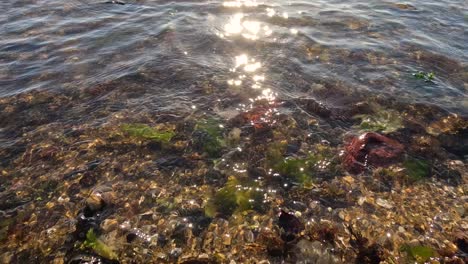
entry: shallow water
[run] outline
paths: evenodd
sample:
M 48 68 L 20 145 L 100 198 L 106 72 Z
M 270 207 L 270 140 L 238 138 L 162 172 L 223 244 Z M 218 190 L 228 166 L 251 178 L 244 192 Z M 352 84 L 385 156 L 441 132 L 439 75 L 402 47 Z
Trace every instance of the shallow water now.
M 269 89 L 283 97 L 309 96 L 314 92 L 313 83 L 339 82 L 358 91 L 396 96 L 398 100 L 430 102 L 446 108 L 466 112 L 467 17 L 467 7 L 465 1 L 432 1 L 416 2 L 374 1 L 278 1 L 259 2 L 253 1 L 127 1 L 126 5 L 108 4 L 98 1 L 82 0 L 78 1 L 9 1 L 2 3 L 0 48 L 2 97 L 26 91 L 47 89 L 53 91 L 82 89 L 97 84 L 131 76 L 147 82 L 135 98 L 135 104 L 153 107 L 187 107 L 200 100 L 191 84 L 210 80 L 222 91 L 234 88 L 228 86 L 227 81 L 246 74 L 246 79 L 239 85 L 240 93 L 251 94 L 252 77 L 256 75 L 264 76 L 257 89 Z M 259 68 L 245 74 L 241 66 L 235 73 L 229 71 L 236 67 L 236 57 L 243 54 L 259 63 Z M 419 71 L 436 73 L 435 84 L 426 84 L 415 81 L 410 74 Z M 169 106 L 173 100 L 155 100 L 161 97 L 178 98 L 178 106 Z
M 23 263 L 34 260 L 45 263 L 54 260 L 71 262 L 96 256 L 115 258 L 82 245 L 90 225 L 113 250 L 120 262 L 181 262 L 196 259 L 202 263 L 223 263 L 232 258 L 240 263 L 260 261 L 292 262 L 329 256 L 327 250 L 336 251 L 336 262 L 360 261 L 359 256 L 374 244 L 382 248 L 387 261 L 413 260 L 396 247 L 416 240 L 438 252 L 434 257 L 466 258 L 468 252 L 450 251 L 458 241 L 455 232 L 466 232 L 466 182 L 468 87 L 468 8 L 466 1 L 171 1 L 129 0 L 123 4 L 89 0 L 15 0 L 0 2 L 0 143 L 1 203 L 0 239 L 6 244 L 1 247 L 0 258 L 3 262 Z M 378 132 L 396 140 L 404 146 L 403 153 L 390 144 L 383 150 L 369 141 L 369 149 L 376 147 L 382 161 L 372 160 L 371 149 L 364 165 L 347 164 L 353 150 L 349 138 L 369 131 Z M 255 195 L 237 191 L 236 210 L 223 212 L 214 200 L 233 183 L 240 188 L 258 188 L 265 205 L 242 210 L 241 200 Z M 281 208 L 294 213 L 306 228 L 293 234 L 293 241 L 283 238 L 288 228 L 281 224 Z M 413 158 L 428 164 L 430 171 L 424 181 L 409 179 Z M 349 226 L 369 239 L 369 245 L 355 246 Z M 287 167 L 276 166 L 283 158 L 311 168 Z M 80 214 L 91 214 L 92 224 L 80 226 Z M 104 199 L 106 206 L 92 206 L 97 194 Z M 330 228 L 324 231 L 313 223 L 323 221 Z M 300 247 L 311 247 L 320 253 L 303 252 Z M 378 233 L 392 237 L 402 235 L 389 242 Z M 438 193 L 438 199 L 430 204 L 431 193 Z M 142 132 L 141 123 L 154 130 Z M 160 140 L 162 130 L 170 141 Z M 237 238 L 226 242 L 226 234 Z M 433 241 L 448 241 L 443 246 Z M 448 216 L 442 212 L 454 208 Z M 388 210 L 401 210 L 396 215 Z M 425 77 L 415 78 L 422 71 Z

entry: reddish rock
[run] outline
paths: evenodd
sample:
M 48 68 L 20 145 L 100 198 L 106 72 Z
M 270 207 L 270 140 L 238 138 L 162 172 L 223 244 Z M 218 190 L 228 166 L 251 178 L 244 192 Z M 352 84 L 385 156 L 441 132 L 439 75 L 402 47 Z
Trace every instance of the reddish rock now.
M 249 109 L 242 112 L 234 118 L 230 120 L 230 123 L 236 126 L 241 126 L 246 124 L 250 124 L 257 130 L 261 130 L 267 128 L 275 122 L 274 117 L 276 113 L 275 109 L 279 102 L 262 99 L 254 102 L 249 108 Z
M 404 146 L 397 141 L 376 133 L 371 132 L 360 135 L 362 136 L 352 138 L 345 147 L 345 152 L 343 164 L 345 169 L 349 172 L 354 174 L 358 174 L 364 171 L 365 168 L 369 166 L 378 167 L 385 167 L 399 160 L 404 150 Z

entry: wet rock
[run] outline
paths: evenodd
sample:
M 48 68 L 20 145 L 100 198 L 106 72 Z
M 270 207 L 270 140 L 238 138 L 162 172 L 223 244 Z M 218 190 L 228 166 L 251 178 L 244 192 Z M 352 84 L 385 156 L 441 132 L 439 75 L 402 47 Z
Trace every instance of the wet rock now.
M 404 10 L 408 10 L 412 11 L 416 10 L 416 7 L 413 6 L 409 4 L 405 3 L 397 3 L 393 4 L 394 7 Z
M 377 109 L 371 114 L 360 114 L 353 117 L 361 120 L 359 128 L 364 131 L 372 131 L 386 133 L 394 132 L 403 127 L 403 120 L 401 114 L 397 111 L 390 109 L 385 109 L 381 107 L 374 107 Z
M 113 213 L 111 205 L 111 192 L 107 192 L 101 193 L 97 192 L 93 192 L 87 200 L 85 208 L 80 211 L 77 217 L 76 225 L 75 226 L 75 230 L 72 235 L 73 239 L 81 241 L 85 240 L 87 232 L 92 229 L 98 234 L 100 233 L 100 228 L 101 224 L 107 217 Z
M 441 147 L 445 148 L 448 152 L 452 153 L 461 157 L 467 157 L 468 149 L 468 128 L 464 128 L 466 129 L 461 130 L 454 134 L 442 134 L 438 136 L 438 139 L 441 145 Z
M 182 249 L 180 248 L 175 248 L 171 250 L 170 253 L 170 257 L 174 259 L 177 259 L 182 253 Z
M 277 257 L 282 256 L 284 255 L 285 247 L 285 242 L 276 234 L 270 231 L 262 231 L 259 235 L 257 241 L 261 244 L 265 246 L 269 255 L 272 256 Z
M 132 232 L 132 233 L 127 234 L 126 239 L 127 242 L 130 243 L 132 242 L 138 237 L 137 234 L 136 234 Z
M 135 124 L 122 124 L 122 131 L 126 133 L 130 136 L 138 139 L 145 140 L 149 140 L 163 144 L 168 144 L 171 140 L 176 134 L 173 129 L 173 127 L 166 127 L 160 126 L 154 127 L 144 124 Z
M 301 239 L 296 245 L 293 251 L 297 260 L 296 263 L 301 264 L 327 264 L 342 263 L 339 257 L 334 255 L 329 247 L 318 241 L 309 241 L 305 239 Z
M 208 255 L 204 256 L 203 254 L 198 257 L 194 257 L 182 260 L 180 263 L 183 264 L 213 264 L 220 263 L 214 259 L 210 258 Z
M 87 188 L 95 185 L 98 179 L 98 177 L 96 173 L 91 172 L 87 171 L 88 172 L 83 173 L 83 175 L 79 181 L 80 185 L 83 187 Z
M 14 193 L 10 192 L 5 192 L 7 193 L 1 193 L 0 196 L 0 210 L 8 210 L 16 208 L 29 202 L 33 199 L 29 197 L 20 197 Z
M 406 252 L 408 258 L 411 262 L 424 263 L 425 263 L 431 259 L 431 258 L 436 256 L 436 251 L 430 247 L 422 245 L 423 244 L 418 243 L 414 243 L 410 242 L 409 244 L 404 244 L 400 249 L 400 251 Z
M 207 153 L 211 157 L 219 157 L 221 153 L 224 143 L 222 137 L 221 132 L 214 130 L 215 131 L 208 130 L 204 130 L 197 128 L 192 134 L 192 146 L 194 150 L 203 153 Z
M 111 260 L 104 258 L 103 257 L 91 254 L 80 253 L 73 256 L 68 259 L 67 264 L 117 264 L 120 262 L 116 260 Z
M 311 231 L 311 237 L 315 240 L 322 242 L 326 242 L 330 244 L 332 246 L 335 242 L 339 227 L 330 222 L 326 221 L 322 221 L 318 223 L 313 225 Z M 345 213 L 341 213 L 343 217 L 339 217 L 345 219 L 347 218 L 347 217 Z
M 377 167 L 385 167 L 399 160 L 404 150 L 404 146 L 397 141 L 377 133 L 370 132 L 361 135 L 361 136 L 352 138 L 349 143 L 345 147 L 345 151 L 343 163 L 346 170 L 351 173 L 358 174 L 364 171 L 366 167 L 370 166 Z
M 282 228 L 283 232 L 281 236 L 281 238 L 285 241 L 290 241 L 294 240 L 299 233 L 303 231 L 305 227 L 303 223 L 293 214 L 281 210 L 278 222 L 279 227 Z
M 210 168 L 208 172 L 204 175 L 204 179 L 205 183 L 209 184 L 218 185 L 224 184 L 227 179 L 227 177 L 217 170 Z
M 425 160 L 421 160 L 413 158 L 407 158 L 403 163 L 403 167 L 405 168 L 405 172 L 408 177 L 412 180 L 420 180 L 430 176 L 431 171 L 431 167 L 429 162 Z
M 207 203 L 205 207 L 205 214 L 209 217 L 221 216 L 226 218 L 236 212 L 241 212 L 249 210 L 255 210 L 260 212 L 264 210 L 265 204 L 263 201 L 263 194 L 258 189 L 258 184 L 250 179 L 238 179 L 234 177 L 230 177 L 223 188 L 219 189 Z
M 357 253 L 355 264 L 379 264 L 383 260 L 384 256 L 384 252 L 382 246 L 378 244 L 370 244 L 368 239 L 362 236 L 360 232 L 356 232 L 348 225 L 348 229 L 351 234 L 350 244 L 354 247 Z
M 100 195 L 93 193 L 86 200 L 86 204 L 89 209 L 90 210 L 94 212 L 101 210 L 104 206 L 105 204 Z
M 274 110 L 272 109 L 279 103 L 266 100 L 257 100 L 248 111 L 243 112 L 238 115 L 240 116 L 233 118 L 238 122 L 232 122 L 237 124 L 244 125 L 249 124 L 253 126 L 256 132 L 261 132 L 268 129 L 272 123 Z
M 176 227 L 174 229 L 170 237 L 173 242 L 178 246 L 183 246 L 186 244 L 188 237 L 189 228 L 188 227 L 185 223 L 178 223 Z
M 196 209 L 184 210 L 178 210 L 179 216 L 186 220 L 186 222 L 191 223 L 191 231 L 195 236 L 199 236 L 210 224 L 212 220 L 212 218 L 208 217 L 205 216 L 205 211 L 201 208 L 194 208 Z
M 468 252 L 468 234 L 467 234 L 462 231 L 459 231 L 455 233 L 455 238 L 454 242 L 457 246 L 460 251 L 462 251 L 465 256 L 467 256 Z
M 110 232 L 118 228 L 118 224 L 117 220 L 113 219 L 106 219 L 101 223 L 101 227 L 104 232 Z
M 171 170 L 177 167 L 184 168 L 193 168 L 194 164 L 189 160 L 183 157 L 175 156 L 171 156 L 167 157 L 163 157 L 156 160 L 155 162 L 159 168 Z

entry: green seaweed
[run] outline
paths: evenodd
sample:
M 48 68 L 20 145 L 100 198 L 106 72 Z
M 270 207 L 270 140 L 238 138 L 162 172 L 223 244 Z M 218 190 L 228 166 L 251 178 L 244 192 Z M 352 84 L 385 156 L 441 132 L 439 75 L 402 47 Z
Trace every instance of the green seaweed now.
M 213 217 L 219 214 L 225 216 L 229 216 L 235 213 L 251 210 L 261 210 L 263 198 L 262 194 L 259 190 L 257 184 L 249 180 L 244 179 L 240 180 L 231 176 L 228 180 L 224 187 L 218 190 L 208 202 L 205 207 L 205 214 L 209 217 Z
M 267 149 L 266 154 L 266 159 L 268 168 L 269 167 L 273 167 L 277 164 L 283 161 L 283 156 L 286 150 L 287 145 L 287 141 L 283 140 L 285 141 L 276 141 L 270 144 Z
M 364 131 L 368 131 L 388 133 L 393 132 L 403 127 L 401 114 L 394 110 L 388 110 L 380 109 L 372 114 L 367 114 L 357 115 L 353 117 L 357 119 L 361 119 L 361 124 L 360 122 L 359 128 Z
M 86 239 L 83 243 L 84 248 L 90 248 L 97 254 L 103 257 L 111 260 L 115 260 L 118 258 L 115 252 L 108 246 L 99 239 L 95 234 L 93 229 L 89 229 L 86 235 Z
M 274 170 L 281 174 L 289 177 L 293 177 L 296 181 L 302 184 L 307 182 L 311 179 L 312 175 L 311 166 L 315 161 L 313 156 L 310 156 L 306 158 L 287 158 L 282 161 L 284 162 L 278 163 L 275 167 L 274 165 Z
M 419 72 L 413 74 L 413 75 L 415 78 L 423 80 L 427 82 L 432 82 L 434 80 L 435 76 L 436 75 L 432 72 L 428 73 L 420 71 L 417 71 Z
M 138 138 L 155 141 L 156 142 L 167 143 L 175 136 L 175 132 L 170 130 L 153 128 L 145 124 L 122 124 L 122 130 L 127 133 L 131 136 Z
M 403 162 L 403 166 L 409 178 L 413 180 L 420 180 L 425 178 L 429 176 L 430 172 L 430 164 L 426 161 L 413 158 L 408 158 Z
M 416 261 L 418 263 L 424 263 L 428 261 L 431 257 L 435 257 L 436 256 L 436 252 L 431 248 L 426 246 L 412 246 L 405 244 L 400 249 L 400 251 L 405 252 L 406 252 L 408 256 L 412 261 Z
M 226 145 L 223 135 L 223 131 L 224 129 L 222 125 L 218 120 L 211 118 L 207 119 L 203 119 L 196 124 L 194 133 L 198 133 L 206 136 L 200 137 L 193 137 L 194 145 L 198 146 L 202 151 L 206 153 L 211 157 L 219 157 L 222 150 Z
M 267 164 L 273 164 L 271 167 L 274 171 L 292 179 L 304 187 L 309 187 L 313 185 L 313 177 L 320 173 L 336 173 L 338 164 L 334 157 L 335 155 L 332 149 L 326 146 L 320 145 L 314 145 L 314 151 L 309 153 L 306 157 L 291 157 L 283 158 L 278 163 L 276 155 L 269 156 L 274 158 L 274 160 L 269 161 L 267 156 Z M 275 145 L 273 149 L 278 148 Z M 323 163 L 327 163 L 327 165 L 323 165 Z

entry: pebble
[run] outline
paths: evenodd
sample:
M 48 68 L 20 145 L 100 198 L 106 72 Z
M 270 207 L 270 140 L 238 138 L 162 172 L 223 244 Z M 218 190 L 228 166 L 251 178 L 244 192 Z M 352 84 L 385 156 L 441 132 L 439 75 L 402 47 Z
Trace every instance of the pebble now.
M 180 248 L 175 248 L 171 250 L 170 255 L 173 258 L 178 258 L 182 253 L 182 249 Z
M 387 209 L 391 209 L 395 206 L 393 205 L 388 201 L 380 198 L 379 198 L 376 199 L 376 204 Z

